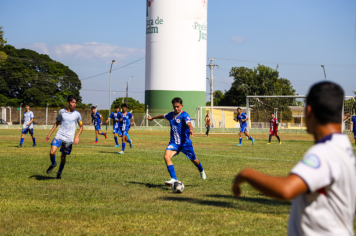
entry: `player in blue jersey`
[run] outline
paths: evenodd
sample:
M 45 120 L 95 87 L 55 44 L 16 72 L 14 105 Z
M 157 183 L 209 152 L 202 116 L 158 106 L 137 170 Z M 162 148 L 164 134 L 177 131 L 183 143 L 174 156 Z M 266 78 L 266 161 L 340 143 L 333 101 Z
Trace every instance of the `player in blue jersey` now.
M 106 122 L 107 124 L 111 118 L 113 121 L 113 130 L 114 138 L 116 145 L 115 147 L 120 147 L 118 143 L 117 135 L 120 134 L 119 123 L 120 122 L 121 122 L 123 117 L 119 111 L 120 110 L 120 106 L 118 105 L 116 105 L 114 109 L 115 109 L 115 112 L 112 112 Z
M 36 143 L 34 134 L 33 129 L 33 127 L 34 115 L 32 111 L 30 111 L 30 107 L 29 104 L 25 104 L 25 108 L 26 110 L 23 114 L 23 118 L 24 120 L 20 144 L 18 147 L 22 147 L 23 142 L 24 140 L 25 134 L 30 133 L 31 136 L 33 141 L 33 147 L 36 147 Z
M 172 101 L 174 111 L 167 114 L 154 117 L 149 117 L 148 120 L 159 119 L 167 119 L 170 123 L 171 130 L 170 133 L 171 138 L 167 148 L 165 152 L 164 157 L 171 180 L 165 182 L 166 185 L 171 185 L 175 182 L 178 181 L 175 173 L 174 166 L 171 160 L 173 156 L 177 155 L 181 152 L 185 154 L 188 159 L 192 161 L 199 171 L 203 180 L 207 178 L 204 170 L 200 162 L 197 158 L 195 154 L 190 136 L 194 137 L 193 132 L 193 127 L 191 123 L 191 119 L 186 111 L 182 111 L 183 106 L 183 102 L 181 98 L 174 98 Z
M 98 143 L 98 138 L 99 134 L 105 136 L 105 139 L 107 139 L 107 134 L 103 132 L 100 132 L 103 119 L 102 115 L 100 113 L 96 112 L 96 108 L 97 107 L 93 106 L 91 108 L 92 113 L 91 114 L 92 122 L 95 128 L 96 138 L 95 142 L 93 143 Z
M 355 144 L 356 146 L 356 116 L 353 116 L 351 120 L 351 124 L 350 131 L 354 133 Z
M 243 133 L 251 140 L 253 145 L 255 140 L 248 134 L 247 129 L 247 122 L 245 122 L 249 119 L 248 117 L 244 112 L 243 114 L 241 108 L 237 108 L 237 113 L 238 113 L 236 118 L 234 118 L 235 121 L 240 123 L 240 137 L 239 144 L 235 145 L 237 146 L 241 146 L 242 140 L 242 135 Z
M 70 155 L 72 148 L 72 144 L 77 145 L 79 144 L 79 137 L 83 130 L 82 118 L 80 113 L 75 110 L 77 99 L 74 95 L 70 95 L 67 100 L 68 104 L 68 108 L 60 110 L 56 119 L 56 123 L 54 124 L 52 129 L 46 138 L 47 143 L 49 140 L 51 135 L 60 124 L 60 127 L 56 135 L 51 143 L 50 158 L 51 164 L 45 173 L 50 174 L 57 165 L 55 158 L 55 154 L 58 148 L 61 147 L 60 151 L 62 152 L 60 166 L 57 175 L 57 179 L 61 179 L 64 166 L 66 162 L 66 156 Z M 80 128 L 76 136 L 74 137 L 77 125 L 81 127 Z
M 130 112 L 127 112 L 127 104 L 123 103 L 121 106 L 122 110 L 121 114 L 122 116 L 122 120 L 123 121 L 119 122 L 119 129 L 120 131 L 119 136 L 122 137 L 122 151 L 118 152 L 120 154 L 124 154 L 125 149 L 126 145 L 126 142 L 130 143 L 130 148 L 134 147 L 133 146 L 132 140 L 129 139 L 129 137 L 128 133 L 132 123 L 134 122 L 134 118 Z

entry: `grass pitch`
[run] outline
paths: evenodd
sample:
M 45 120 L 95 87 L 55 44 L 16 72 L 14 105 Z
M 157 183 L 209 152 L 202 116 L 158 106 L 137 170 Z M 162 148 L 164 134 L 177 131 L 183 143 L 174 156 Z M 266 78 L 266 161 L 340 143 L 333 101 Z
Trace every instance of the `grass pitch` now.
M 235 147 L 239 136 L 232 134 L 219 135 L 214 133 L 208 138 L 198 134 L 192 139 L 195 151 L 207 174 L 207 180 L 203 182 L 196 167 L 182 154 L 173 158 L 177 177 L 185 184 L 186 188 L 183 194 L 174 194 L 163 182 L 170 179 L 163 158 L 163 154 L 169 140 L 169 132 L 147 132 L 131 131 L 130 135 L 134 145 L 133 149 L 127 148 L 124 156 L 116 153 L 122 149 L 114 147 L 113 135 L 109 133 L 107 141 L 100 135 L 98 144 L 93 144 L 95 131 L 83 131 L 79 145 L 73 147 L 72 154 L 68 156 L 61 180 L 55 179 L 58 166 L 49 176 L 45 173 L 50 163 L 49 156 L 50 144 L 43 141 L 49 130 L 35 130 L 37 147 L 33 148 L 30 136 L 26 135 L 23 147 L 17 148 L 22 130 L 0 130 L 0 235 L 286 235 L 290 201 L 280 201 L 267 198 L 247 185 L 242 186 L 242 196 L 238 199 L 232 198 L 231 185 L 234 177 L 242 168 L 251 167 L 268 174 L 285 176 L 313 144 L 311 135 L 302 134 L 281 134 L 282 146 L 274 138 L 271 145 L 267 145 L 268 134 L 251 134 L 256 140 L 255 145 L 244 139 L 241 147 Z M 60 162 L 60 152 L 57 151 L 57 162 Z

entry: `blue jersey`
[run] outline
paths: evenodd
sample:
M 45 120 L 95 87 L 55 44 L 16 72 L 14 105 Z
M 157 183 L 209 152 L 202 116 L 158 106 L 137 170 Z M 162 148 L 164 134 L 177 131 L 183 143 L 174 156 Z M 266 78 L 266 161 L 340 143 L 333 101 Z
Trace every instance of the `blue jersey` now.
M 121 113 L 120 112 L 116 113 L 112 112 L 109 117 L 111 119 L 113 119 L 113 128 L 115 129 L 119 128 L 119 121 L 122 117 Z
M 97 111 L 96 113 L 92 114 L 94 113 L 91 113 L 91 116 L 94 122 L 94 126 L 100 125 L 101 123 L 101 116 L 102 118 L 101 113 L 100 115 Z
M 241 127 L 244 126 L 246 126 L 247 125 L 246 120 L 244 121 L 241 120 L 243 119 L 247 119 L 245 118 L 249 117 L 244 114 L 246 113 L 241 113 L 241 115 L 238 114 L 236 118 L 238 122 L 239 122 Z
M 352 125 L 353 123 L 353 128 L 352 132 L 356 134 L 356 116 L 353 116 L 351 120 Z
M 131 125 L 131 120 L 133 117 L 131 113 L 129 112 L 124 113 L 126 114 L 121 113 L 123 120 L 119 123 L 120 129 L 124 131 L 129 129 Z
M 170 113 L 164 115 L 164 118 L 168 120 L 170 123 L 171 130 L 170 133 L 171 137 L 169 141 L 174 143 L 177 145 L 182 145 L 191 143 L 190 136 L 189 128 L 187 124 L 191 122 L 191 117 L 190 119 L 189 114 L 184 111 L 183 111 L 175 117 L 174 112 L 170 112 Z

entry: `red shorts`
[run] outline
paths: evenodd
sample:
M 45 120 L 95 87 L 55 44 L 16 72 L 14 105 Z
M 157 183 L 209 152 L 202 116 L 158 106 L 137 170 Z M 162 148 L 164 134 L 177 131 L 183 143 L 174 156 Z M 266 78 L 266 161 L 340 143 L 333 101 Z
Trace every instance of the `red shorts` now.
M 278 130 L 270 130 L 270 135 L 278 136 L 277 131 Z

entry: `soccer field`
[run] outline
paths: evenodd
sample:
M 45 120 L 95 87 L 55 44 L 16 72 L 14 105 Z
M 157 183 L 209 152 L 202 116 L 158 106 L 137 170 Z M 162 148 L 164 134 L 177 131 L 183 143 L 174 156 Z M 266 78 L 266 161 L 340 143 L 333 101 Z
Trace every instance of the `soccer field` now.
M 251 167 L 268 174 L 284 176 L 288 174 L 290 170 L 301 158 L 307 149 L 313 145 L 312 136 L 304 134 L 281 134 L 282 146 L 274 138 L 271 145 L 267 145 L 268 134 L 251 134 L 256 141 L 254 146 L 244 138 L 241 147 L 235 147 L 239 136 L 232 134 L 212 134 L 207 138 L 197 133 L 192 140 L 195 151 L 203 166 L 207 175 L 207 180 L 203 181 L 196 167 L 182 154 L 173 158 L 178 179 L 184 183 L 186 188 L 183 194 L 175 194 L 164 184 L 170 178 L 162 156 L 169 140 L 169 132 L 131 131 L 129 136 L 133 141 L 133 149 L 127 148 L 124 155 L 116 154 L 121 148 L 114 148 L 113 134 L 108 134 L 107 141 L 100 135 L 98 144 L 93 144 L 95 131 L 83 131 L 79 146 L 74 146 L 65 166 L 61 180 L 55 179 L 59 164 L 50 175 L 45 174 L 50 163 L 49 156 L 50 144 L 43 141 L 50 130 L 35 130 L 37 147 L 33 149 L 30 135 L 26 135 L 23 147 L 17 148 L 22 130 L 4 130 L 0 131 L 0 235 L 185 235 L 286 235 L 290 202 L 270 199 L 262 195 L 247 185 L 242 185 L 242 196 L 238 199 L 232 197 L 231 188 L 233 178 L 242 168 Z M 60 154 L 57 150 L 57 162 L 60 162 Z

